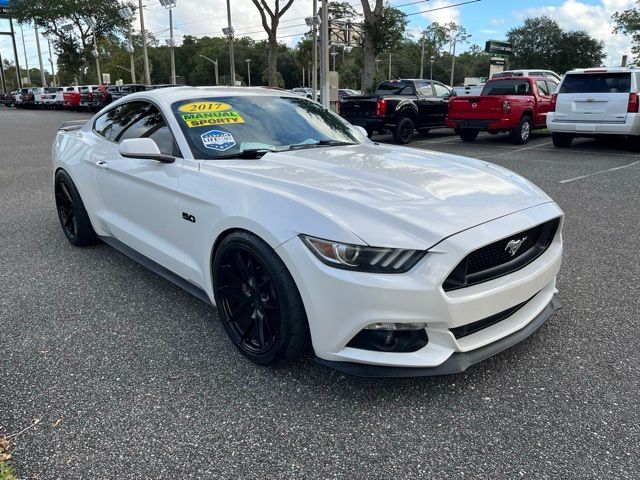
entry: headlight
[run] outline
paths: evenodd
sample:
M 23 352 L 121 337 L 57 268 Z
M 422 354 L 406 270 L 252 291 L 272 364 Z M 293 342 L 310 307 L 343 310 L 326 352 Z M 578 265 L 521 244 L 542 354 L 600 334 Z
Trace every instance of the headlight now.
M 380 273 L 403 273 L 409 270 L 425 255 L 427 251 L 373 247 L 336 242 L 303 235 L 299 235 L 302 240 L 315 255 L 319 259 L 325 264 L 344 269 Z

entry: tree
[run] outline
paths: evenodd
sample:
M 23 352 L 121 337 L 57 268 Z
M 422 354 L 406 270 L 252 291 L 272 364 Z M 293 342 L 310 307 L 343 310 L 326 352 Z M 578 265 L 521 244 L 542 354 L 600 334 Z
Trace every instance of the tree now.
M 54 46 L 59 56 L 59 66 L 72 73 L 80 74 L 85 70 L 84 66 L 92 66 L 93 39 L 93 29 L 87 24 L 86 19 L 92 17 L 96 20 L 95 35 L 100 39 L 124 32 L 126 27 L 126 20 L 122 19 L 118 13 L 118 9 L 127 6 L 134 8 L 134 4 L 126 3 L 120 4 L 111 0 L 59 0 L 55 2 L 38 0 L 12 0 L 11 4 L 17 21 L 22 24 L 33 22 L 42 29 L 43 33 L 52 37 Z M 62 29 L 62 25 L 73 25 L 71 30 Z
M 632 49 L 632 53 L 637 56 L 640 55 L 640 12 L 636 7 L 622 12 L 615 12 L 612 17 L 616 25 L 614 29 L 614 33 L 623 33 L 631 36 L 633 44 Z M 640 4 L 640 2 L 636 2 L 636 3 Z
M 513 55 L 510 61 L 510 68 L 529 68 L 548 69 L 563 73 L 574 67 L 591 67 L 600 65 L 605 56 L 603 43 L 589 36 L 587 32 L 581 31 L 564 31 L 553 19 L 544 16 L 525 19 L 524 24 L 520 27 L 512 29 L 507 33 L 507 40 L 512 43 Z
M 268 64 L 267 77 L 269 86 L 278 86 L 278 73 L 277 69 L 278 53 L 279 48 L 277 38 L 277 31 L 281 17 L 289 10 L 294 0 L 288 0 L 282 9 L 280 9 L 280 0 L 275 0 L 275 5 L 272 10 L 265 0 L 252 0 L 252 1 L 260 13 L 262 25 L 268 37 Z
M 363 91 L 368 93 L 373 92 L 376 73 L 376 55 L 384 51 L 391 51 L 401 42 L 408 22 L 404 13 L 397 9 L 383 4 L 383 0 L 376 0 L 372 10 L 369 0 L 361 0 L 364 18 L 364 38 L 362 42 L 363 52 Z

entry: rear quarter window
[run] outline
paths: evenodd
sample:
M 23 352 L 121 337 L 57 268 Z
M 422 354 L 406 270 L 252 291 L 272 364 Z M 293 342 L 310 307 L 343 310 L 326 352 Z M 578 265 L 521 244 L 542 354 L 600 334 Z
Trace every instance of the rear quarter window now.
M 527 80 L 510 79 L 489 81 L 483 89 L 481 95 L 526 95 L 531 94 L 531 85 Z
M 562 83 L 559 92 L 561 94 L 565 93 L 569 94 L 574 93 L 629 93 L 631 84 L 631 74 L 625 72 L 613 73 L 603 73 L 567 74 Z

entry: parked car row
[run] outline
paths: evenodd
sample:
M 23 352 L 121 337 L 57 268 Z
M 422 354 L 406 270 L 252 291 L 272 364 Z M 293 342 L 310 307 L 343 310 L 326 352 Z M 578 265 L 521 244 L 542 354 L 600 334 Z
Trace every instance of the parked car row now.
M 97 85 L 72 86 L 60 87 L 39 87 L 23 88 L 0 96 L 0 102 L 9 107 L 14 106 L 18 108 L 40 108 L 97 111 L 119 98 L 134 92 L 169 87 L 174 85 L 145 85 L 141 84 L 107 85 Z
M 502 72 L 486 82 L 479 93 L 458 95 L 447 86 L 432 80 L 398 80 L 382 82 L 373 96 L 350 96 L 342 98 L 339 105 L 339 114 L 352 124 L 364 127 L 368 134 L 392 132 L 395 143 L 405 144 L 410 142 L 416 130 L 425 135 L 431 128 L 450 127 L 466 142 L 474 141 L 481 130 L 493 134 L 508 132 L 514 144 L 527 144 L 533 130 L 546 128 L 551 131 L 554 145 L 560 148 L 567 148 L 576 137 L 593 138 L 606 135 L 622 135 L 627 137 L 635 148 L 640 149 L 640 71 L 631 67 L 605 68 L 575 69 L 566 73 L 562 78 L 550 71 L 522 71 Z

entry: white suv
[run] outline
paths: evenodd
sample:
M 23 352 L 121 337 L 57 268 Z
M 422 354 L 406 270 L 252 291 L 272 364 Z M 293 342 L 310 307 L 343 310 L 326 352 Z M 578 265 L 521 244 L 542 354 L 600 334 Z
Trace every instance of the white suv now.
M 567 72 L 556 93 L 552 98 L 551 110 L 547 116 L 547 127 L 552 133 L 554 146 L 561 148 L 569 147 L 574 138 L 583 137 L 594 138 L 601 135 L 620 135 L 627 136 L 640 146 L 640 124 L 638 88 L 640 84 L 640 71 L 624 67 L 602 68 L 578 69 Z

